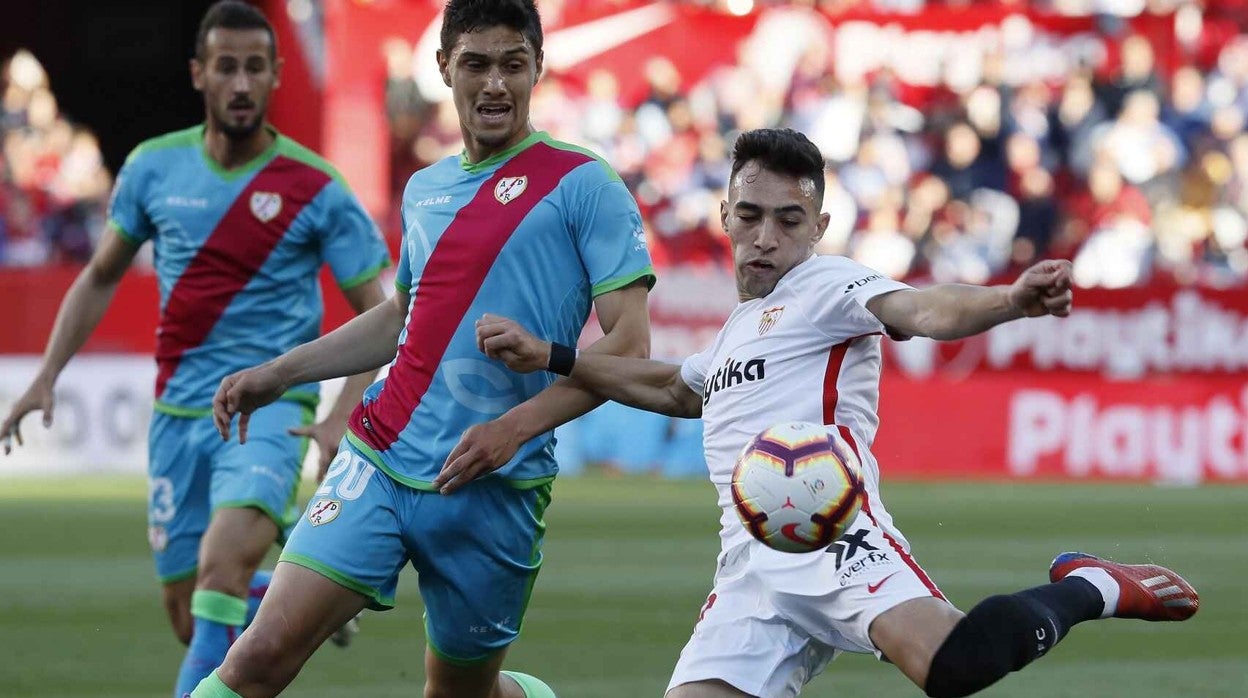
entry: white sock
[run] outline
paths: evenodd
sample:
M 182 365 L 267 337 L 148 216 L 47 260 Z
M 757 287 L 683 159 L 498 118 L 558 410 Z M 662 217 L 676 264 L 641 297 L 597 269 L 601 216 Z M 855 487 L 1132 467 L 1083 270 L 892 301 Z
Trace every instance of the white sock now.
M 1100 592 L 1104 602 L 1104 608 L 1100 618 L 1112 617 L 1116 611 L 1120 593 L 1120 585 L 1103 569 L 1095 567 L 1080 567 L 1069 573 L 1066 577 L 1080 577 L 1094 585 Z

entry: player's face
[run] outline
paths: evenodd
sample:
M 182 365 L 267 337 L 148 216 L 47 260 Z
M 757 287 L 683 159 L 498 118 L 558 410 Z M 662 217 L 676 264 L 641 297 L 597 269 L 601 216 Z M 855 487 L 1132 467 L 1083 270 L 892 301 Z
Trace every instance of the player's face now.
M 466 147 L 475 162 L 518 143 L 532 131 L 529 125 L 529 108 L 531 93 L 542 67 L 542 55 L 521 32 L 506 26 L 495 26 L 477 31 L 461 33 L 449 53 L 439 50 L 437 56 L 440 70 L 445 83 L 452 88 L 453 97 Z
M 816 201 L 817 191 L 812 180 L 773 172 L 763 168 L 754 160 L 745 164 L 729 184 L 729 200 L 721 203 L 721 220 L 733 246 L 738 292 L 741 301 L 768 296 L 786 273 L 811 255 L 815 244 L 822 237 L 831 216 L 819 213 L 822 201 Z
M 213 28 L 206 36 L 204 56 L 191 60 L 193 84 L 204 96 L 209 127 L 222 132 L 231 139 L 243 140 L 257 132 L 264 123 L 271 92 L 279 85 L 280 61 L 274 61 L 273 47 L 268 32 L 263 29 L 237 29 Z

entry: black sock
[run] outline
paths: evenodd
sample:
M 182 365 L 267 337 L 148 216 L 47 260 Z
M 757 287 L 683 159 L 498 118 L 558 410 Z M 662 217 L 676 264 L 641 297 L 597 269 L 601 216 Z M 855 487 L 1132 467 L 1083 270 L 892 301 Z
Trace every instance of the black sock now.
M 974 693 L 990 685 L 1009 673 L 1020 669 L 1044 654 L 1066 635 L 1075 623 L 1100 617 L 1104 603 L 1098 588 L 1080 577 L 1069 577 L 1059 582 L 1029 589 L 1010 595 L 993 596 L 979 603 L 956 626 L 938 650 L 932 661 L 925 687 L 926 694 L 933 698 L 956 698 Z

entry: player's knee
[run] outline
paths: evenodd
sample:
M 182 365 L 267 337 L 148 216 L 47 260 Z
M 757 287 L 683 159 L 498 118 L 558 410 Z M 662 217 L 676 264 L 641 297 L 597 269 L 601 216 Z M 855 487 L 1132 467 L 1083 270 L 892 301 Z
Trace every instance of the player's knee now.
M 231 674 L 238 678 L 239 685 L 253 685 L 269 687 L 279 691 L 293 679 L 299 668 L 300 662 L 285 638 L 255 626 L 241 636 L 230 652 L 226 663 Z

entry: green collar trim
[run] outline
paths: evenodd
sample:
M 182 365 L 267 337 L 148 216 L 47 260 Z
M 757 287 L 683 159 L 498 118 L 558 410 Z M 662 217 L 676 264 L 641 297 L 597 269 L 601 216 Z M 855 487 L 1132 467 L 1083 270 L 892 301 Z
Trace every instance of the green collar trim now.
M 460 167 L 466 172 L 473 174 L 479 173 L 509 159 L 538 142 L 544 142 L 549 140 L 548 133 L 541 131 L 535 131 L 514 146 L 493 155 L 477 163 L 473 163 L 468 160 L 468 154 L 466 148 L 460 153 Z
M 277 129 L 266 123 L 263 127 L 274 136 L 273 141 L 265 150 L 246 163 L 234 168 L 227 169 L 209 155 L 205 142 L 206 125 L 200 125 L 197 136 L 200 144 L 199 149 L 204 161 L 210 169 L 219 176 L 228 181 L 253 172 L 259 169 L 270 161 L 279 148 L 279 145 L 284 138 Z

